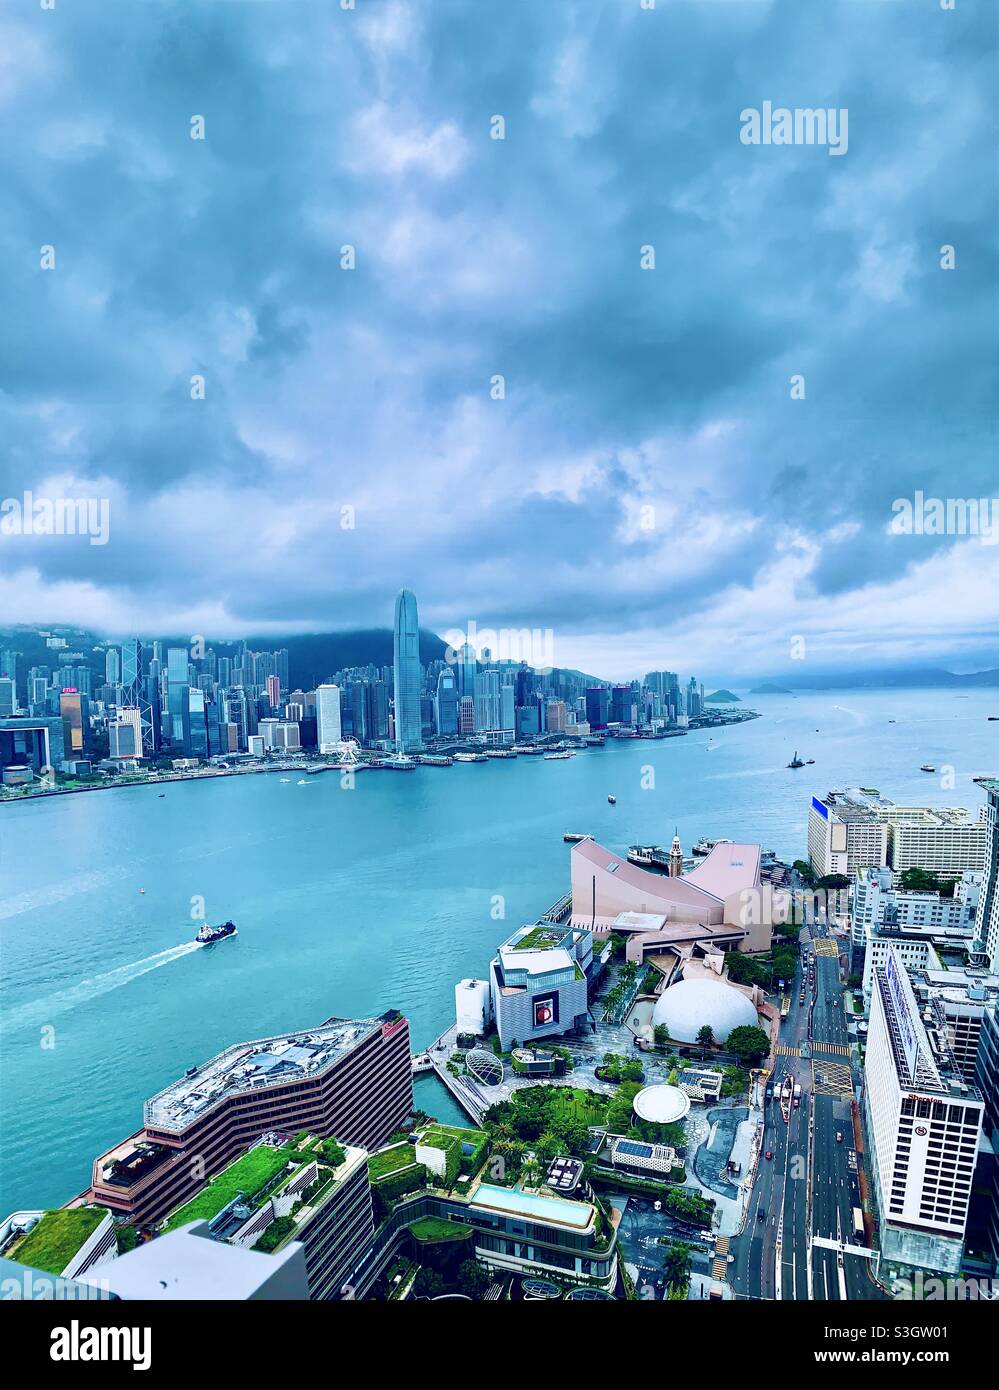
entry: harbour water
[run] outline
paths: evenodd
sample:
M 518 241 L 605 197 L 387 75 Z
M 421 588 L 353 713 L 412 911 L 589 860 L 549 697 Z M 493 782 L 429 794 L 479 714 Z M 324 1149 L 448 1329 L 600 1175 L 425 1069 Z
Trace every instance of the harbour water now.
M 980 808 L 984 799 L 972 779 L 999 769 L 999 691 L 922 690 L 743 697 L 760 720 L 662 741 L 621 741 L 561 761 L 524 757 L 397 774 L 364 772 L 348 792 L 333 773 L 283 783 L 276 774 L 171 784 L 161 799 L 152 787 L 66 796 L 0 807 L 0 1216 L 20 1207 L 59 1204 L 88 1185 L 93 1156 L 140 1126 L 142 1100 L 224 1045 L 340 1015 L 368 1015 L 396 1006 L 409 1015 L 415 1048 L 430 1042 L 453 1017 L 453 983 L 463 975 L 482 975 L 496 943 L 523 921 L 533 920 L 569 887 L 566 831 L 589 832 L 617 851 L 632 843 L 668 843 L 676 827 L 686 849 L 702 835 L 755 840 L 786 858 L 804 857 L 808 799 L 835 786 L 874 785 L 895 801 Z M 208 949 L 193 944 L 201 899 L 209 922 L 236 921 L 239 935 Z M 432 1077 L 419 1080 L 416 1103 L 444 1118 L 457 1118 L 454 1104 Z M 795 750 L 815 765 L 787 769 Z

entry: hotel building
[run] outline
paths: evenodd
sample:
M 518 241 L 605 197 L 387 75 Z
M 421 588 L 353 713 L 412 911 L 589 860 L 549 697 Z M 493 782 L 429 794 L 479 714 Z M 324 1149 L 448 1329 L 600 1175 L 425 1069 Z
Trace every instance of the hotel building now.
M 982 870 L 986 862 L 987 823 L 984 814 L 974 821 L 965 808 L 900 807 L 870 788 L 829 792 L 824 798 L 812 797 L 808 818 L 808 849 L 810 865 L 817 876 L 834 874 L 852 877 L 859 868 L 888 866 L 898 872 L 915 867 L 947 877 L 958 877 L 966 870 Z
M 979 920 L 979 937 L 980 947 L 993 969 L 999 969 L 999 778 L 981 783 L 987 799 L 984 816 L 986 826 L 985 885 Z
M 144 1104 L 143 1128 L 95 1160 L 89 1199 L 145 1226 L 156 1222 L 189 1198 L 197 1188 L 268 1131 L 294 1133 L 303 1129 L 353 1145 L 376 1148 L 407 1118 L 412 1108 L 412 1077 L 408 1020 L 394 1011 L 377 1018 L 364 1020 L 331 1019 L 319 1027 L 236 1045 L 190 1071 Z
M 953 1275 L 960 1269 L 984 1107 L 980 1092 L 964 1079 L 933 1010 L 923 1019 L 907 972 L 899 957 L 890 950 L 886 964 L 875 971 L 864 1076 L 864 1110 L 883 1263 L 921 1267 Z
M 320 1301 L 339 1298 L 348 1276 L 367 1252 L 375 1235 L 366 1150 L 352 1146 L 341 1146 L 309 1134 L 292 1139 L 271 1135 L 235 1160 L 166 1219 L 165 1233 L 182 1229 L 198 1218 L 207 1220 L 210 1238 L 244 1249 L 276 1255 L 298 1241 L 304 1249 L 309 1299 Z

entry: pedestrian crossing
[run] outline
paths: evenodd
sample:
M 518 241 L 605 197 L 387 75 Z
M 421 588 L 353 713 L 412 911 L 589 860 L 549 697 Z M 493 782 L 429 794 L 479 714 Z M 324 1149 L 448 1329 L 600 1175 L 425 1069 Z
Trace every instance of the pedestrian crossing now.
M 815 1094 L 841 1098 L 851 1097 L 853 1093 L 853 1079 L 851 1067 L 839 1063 L 813 1059 L 812 1068 L 813 1090 Z
M 727 1257 L 730 1251 L 730 1238 L 727 1234 L 718 1238 L 715 1245 L 716 1255 Z
M 782 1043 L 778 1043 L 775 1048 L 775 1054 L 781 1056 L 800 1056 L 800 1047 Z
M 716 1259 L 712 1261 L 711 1272 L 711 1278 L 717 1282 L 722 1281 L 727 1277 L 727 1261 L 724 1259 Z
M 811 1049 L 844 1056 L 849 1056 L 851 1052 L 850 1046 L 844 1044 L 817 1040 L 813 1040 Z

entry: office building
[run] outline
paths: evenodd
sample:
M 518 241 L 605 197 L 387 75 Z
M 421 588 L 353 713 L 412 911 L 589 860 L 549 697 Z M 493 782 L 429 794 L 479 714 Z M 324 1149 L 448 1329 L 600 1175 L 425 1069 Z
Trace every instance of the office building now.
M 18 713 L 18 707 L 15 680 L 11 677 L 0 677 L 0 717 L 8 717 Z
M 270 1130 L 293 1133 L 305 1128 L 317 1134 L 367 1148 L 378 1146 L 406 1119 L 413 1106 L 408 1022 L 393 1012 L 379 1018 L 353 1021 L 332 1019 L 317 1028 L 232 1046 L 172 1084 L 145 1103 L 142 1128 L 94 1160 L 92 1200 L 145 1224 L 156 1222 L 188 1198 L 197 1186 Z
M 0 769 L 27 766 L 35 775 L 46 769 L 60 769 L 64 760 L 64 726 L 61 716 L 0 716 Z
M 60 714 L 63 724 L 64 759 L 68 760 L 72 758 L 82 756 L 84 749 L 83 695 L 74 687 L 61 690 L 59 702 Z
M 190 683 L 188 653 L 186 648 L 170 647 L 167 653 L 167 714 L 168 734 L 174 753 L 191 754 L 190 723 Z
M 339 685 L 316 685 L 315 690 L 315 720 L 317 720 L 317 733 L 321 753 L 336 753 L 343 738 L 343 731 L 340 725 L 340 692 Z
M 440 737 L 451 737 L 458 733 L 458 697 L 456 681 L 453 669 L 445 668 L 439 672 L 434 700 L 434 718 L 436 734 Z
M 586 689 L 585 696 L 585 707 L 586 719 L 592 730 L 605 729 L 609 721 L 610 699 L 609 693 L 606 687 L 594 687 Z
M 959 1272 L 983 1117 L 981 1093 L 964 1079 L 949 1048 L 945 1030 L 937 1026 L 935 1014 L 924 1022 L 907 972 L 900 958 L 891 950 L 885 965 L 875 971 L 864 1073 L 864 1111 L 873 1190 L 879 1223 L 882 1266 L 914 1266 L 949 1274 Z
M 422 747 L 422 726 L 420 705 L 421 685 L 418 614 L 415 596 L 408 590 L 401 590 L 396 600 L 394 620 L 394 707 L 396 748 L 402 754 Z
M 884 926 L 901 930 L 926 929 L 943 939 L 948 937 L 956 944 L 970 944 L 976 932 L 976 920 L 984 883 L 983 871 L 965 871 L 955 885 L 952 897 L 936 892 L 905 890 L 897 886 L 901 876 L 889 868 L 859 868 L 854 877 L 852 905 L 852 945 L 865 947 L 870 927 Z

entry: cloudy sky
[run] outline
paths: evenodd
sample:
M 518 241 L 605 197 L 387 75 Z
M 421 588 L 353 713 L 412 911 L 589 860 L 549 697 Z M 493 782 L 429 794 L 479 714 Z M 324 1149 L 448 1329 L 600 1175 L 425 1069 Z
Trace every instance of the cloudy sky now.
M 0 533 L 0 622 L 80 622 L 108 632 L 237 634 L 387 625 L 399 586 L 415 590 L 424 627 L 552 628 L 557 662 L 620 678 L 660 666 L 733 676 L 790 669 L 794 638 L 816 668 L 933 662 L 964 670 L 999 664 L 999 546 L 975 537 L 890 534 L 893 501 L 915 497 L 997 497 L 997 6 L 990 0 L 832 0 L 819 6 L 786 0 L 613 0 L 363 0 L 344 11 L 335 0 L 57 0 L 53 11 L 27 1 L 0 11 L 0 115 L 5 131 L 0 209 L 0 497 L 108 498 L 110 540 Z M 764 104 L 848 110 L 849 147 L 743 144 L 740 112 Z

